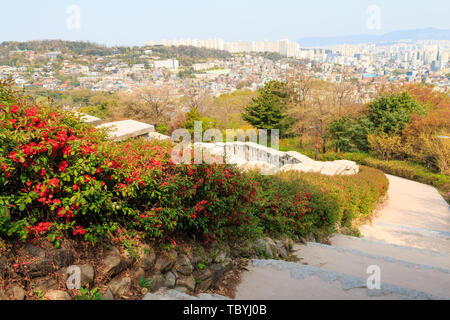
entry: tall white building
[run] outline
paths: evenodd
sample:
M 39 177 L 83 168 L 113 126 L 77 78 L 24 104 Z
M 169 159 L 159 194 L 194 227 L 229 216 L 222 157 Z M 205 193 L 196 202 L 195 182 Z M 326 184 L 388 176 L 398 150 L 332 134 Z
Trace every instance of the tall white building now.
M 166 60 L 154 61 L 154 66 L 156 69 L 161 68 L 174 69 L 178 69 L 179 67 L 179 61 L 174 59 L 170 59 Z

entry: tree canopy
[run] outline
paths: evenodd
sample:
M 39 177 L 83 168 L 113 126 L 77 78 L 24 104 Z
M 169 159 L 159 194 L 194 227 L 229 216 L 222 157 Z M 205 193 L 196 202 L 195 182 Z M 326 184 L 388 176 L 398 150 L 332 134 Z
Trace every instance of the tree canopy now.
M 251 103 L 246 107 L 242 115 L 243 119 L 258 129 L 264 129 L 268 130 L 279 129 L 281 136 L 289 136 L 291 128 L 294 120 L 287 115 L 287 101 L 288 95 L 286 92 L 286 87 L 285 83 L 276 81 L 267 82 L 264 87 L 259 90 L 257 97 L 253 98 Z
M 377 130 L 389 134 L 396 134 L 402 132 L 406 124 L 411 122 L 411 118 L 412 114 L 425 114 L 425 109 L 412 95 L 405 91 L 400 93 L 392 94 L 384 94 L 380 97 L 369 104 L 369 119 Z

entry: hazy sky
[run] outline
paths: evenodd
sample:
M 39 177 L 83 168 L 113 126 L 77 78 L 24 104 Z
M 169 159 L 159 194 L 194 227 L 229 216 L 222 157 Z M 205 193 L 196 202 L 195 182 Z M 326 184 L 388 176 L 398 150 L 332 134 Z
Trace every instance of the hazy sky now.
M 243 40 L 272 40 L 286 38 L 293 40 L 310 36 L 338 36 L 368 33 L 384 33 L 396 30 L 414 29 L 432 27 L 444 29 L 450 29 L 450 0 L 258 0 L 85 0 L 1 0 L 0 10 L 0 42 L 11 40 L 19 41 L 41 39 L 88 40 L 105 44 L 142 45 L 148 40 L 191 38 L 205 39 L 219 37 L 228 41 Z M 381 11 L 380 29 L 369 29 L 367 25 L 368 15 L 367 8 L 372 5 L 378 6 Z M 66 10 L 72 5 L 76 5 L 80 10 L 79 30 L 76 10 L 70 15 Z

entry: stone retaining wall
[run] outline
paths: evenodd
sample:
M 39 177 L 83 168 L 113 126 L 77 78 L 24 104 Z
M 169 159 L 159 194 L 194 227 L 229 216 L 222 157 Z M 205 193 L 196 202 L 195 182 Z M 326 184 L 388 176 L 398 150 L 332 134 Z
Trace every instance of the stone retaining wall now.
M 193 147 L 200 148 L 205 152 L 213 156 L 224 157 L 227 164 L 235 164 L 240 168 L 244 170 L 251 170 L 253 169 L 260 170 L 262 174 L 273 174 L 279 171 L 284 172 L 289 171 L 293 171 L 318 173 L 331 176 L 338 175 L 351 175 L 359 173 L 359 167 L 354 161 L 341 160 L 330 162 L 315 161 L 295 151 L 283 152 L 250 142 L 229 142 L 227 143 L 195 143 Z

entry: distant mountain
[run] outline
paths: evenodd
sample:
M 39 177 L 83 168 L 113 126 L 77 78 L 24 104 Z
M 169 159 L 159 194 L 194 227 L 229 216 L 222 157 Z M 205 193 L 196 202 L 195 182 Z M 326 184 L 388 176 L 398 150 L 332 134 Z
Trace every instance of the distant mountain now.
M 338 37 L 309 37 L 303 38 L 298 41 L 302 47 L 318 47 L 345 44 L 376 43 L 398 41 L 403 40 L 410 40 L 414 41 L 419 40 L 450 40 L 450 29 L 443 30 L 432 28 L 425 29 L 396 31 L 381 35 L 373 35 L 367 34 Z

